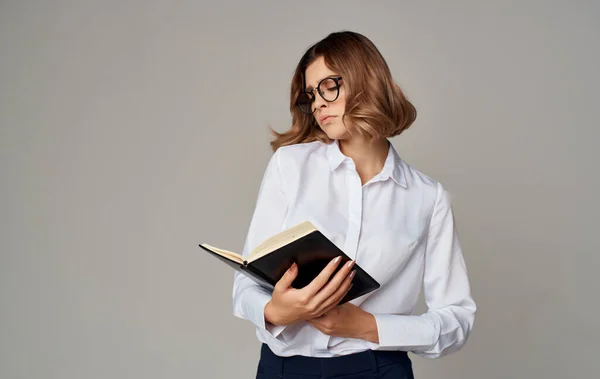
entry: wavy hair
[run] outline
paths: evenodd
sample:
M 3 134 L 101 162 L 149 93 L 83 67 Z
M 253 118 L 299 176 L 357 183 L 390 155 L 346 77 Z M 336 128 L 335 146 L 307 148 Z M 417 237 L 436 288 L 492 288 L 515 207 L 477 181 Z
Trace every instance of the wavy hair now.
M 273 151 L 282 146 L 319 140 L 328 143 L 332 141 L 319 126 L 313 116 L 301 112 L 296 105 L 296 100 L 300 92 L 304 90 L 306 68 L 318 58 L 322 56 L 327 67 L 343 77 L 346 100 L 343 120 L 351 135 L 356 132 L 368 139 L 385 138 L 392 137 L 400 134 L 410 126 L 416 118 L 416 109 L 407 99 L 400 88 L 394 81 L 387 63 L 372 41 L 359 33 L 348 31 L 333 32 L 307 49 L 297 66 L 291 82 L 290 103 L 290 111 L 292 115 L 292 126 L 288 131 L 281 133 L 271 130 L 275 137 L 271 144 Z

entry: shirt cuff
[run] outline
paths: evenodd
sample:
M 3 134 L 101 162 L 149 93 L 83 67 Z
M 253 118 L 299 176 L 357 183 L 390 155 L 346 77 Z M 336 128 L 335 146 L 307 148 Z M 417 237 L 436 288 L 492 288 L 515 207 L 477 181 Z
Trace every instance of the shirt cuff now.
M 261 288 L 254 288 L 243 293 L 244 299 L 243 304 L 244 312 L 248 319 L 258 327 L 272 334 L 276 338 L 282 333 L 285 328 L 285 325 L 276 325 L 266 322 L 264 314 L 264 308 L 271 298 L 271 294 Z
M 267 325 L 266 330 L 270 332 L 273 336 L 277 338 L 283 331 L 286 327 L 285 325 L 276 325 L 269 323 L 267 323 Z
M 414 350 L 418 351 L 431 349 L 436 343 L 439 332 L 439 328 L 431 318 L 423 316 L 411 315 L 374 314 L 377 326 L 378 332 L 379 343 L 374 343 L 367 340 L 370 350 L 397 350 L 410 351 Z

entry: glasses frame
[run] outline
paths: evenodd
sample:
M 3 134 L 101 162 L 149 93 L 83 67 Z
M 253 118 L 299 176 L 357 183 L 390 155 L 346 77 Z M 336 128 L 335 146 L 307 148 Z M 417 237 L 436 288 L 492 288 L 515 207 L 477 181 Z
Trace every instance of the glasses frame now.
M 316 108 L 313 109 L 312 105 L 316 99 L 316 95 L 314 95 L 314 91 L 318 89 L 319 96 L 327 102 L 333 102 L 337 100 L 339 96 L 340 92 L 340 86 L 339 81 L 343 78 L 340 76 L 335 77 L 327 77 L 322 79 L 315 88 L 309 91 L 301 91 L 296 100 L 296 105 L 301 112 L 305 114 L 311 115 L 315 112 Z M 323 91 L 320 90 L 321 84 L 327 80 L 333 80 L 336 85 L 337 93 L 334 99 L 330 100 L 326 99 L 323 95 Z M 311 99 L 311 103 L 310 101 L 312 112 L 305 112 L 299 104 L 298 102 L 301 94 L 307 94 Z

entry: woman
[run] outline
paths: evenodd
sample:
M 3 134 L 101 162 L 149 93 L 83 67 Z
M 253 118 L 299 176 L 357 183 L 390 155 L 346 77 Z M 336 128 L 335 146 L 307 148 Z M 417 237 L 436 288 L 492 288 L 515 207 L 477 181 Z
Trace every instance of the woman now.
M 448 194 L 441 184 L 419 172 L 400 158 L 388 138 L 400 134 L 414 122 L 417 112 L 393 80 L 384 58 L 369 39 L 352 31 L 331 34 L 308 49 L 298 64 L 291 85 L 292 129 L 276 136 L 272 144 L 274 151 L 265 171 L 243 252 L 244 257 L 264 239 L 305 220 L 310 221 L 358 264 L 381 284 L 379 289 L 342 305 L 337 304 L 350 287 L 353 271 L 347 264 L 332 277 L 338 263 L 334 259 L 309 286 L 299 289 L 290 287 L 299 270 L 294 264 L 277 284 L 272 294 L 240 274 L 235 274 L 233 290 L 233 315 L 254 322 L 258 339 L 263 343 L 256 378 L 314 378 L 318 377 L 369 378 L 413 378 L 412 367 L 408 352 L 433 359 L 457 350 L 464 345 L 472 329 L 476 307 L 472 297 Z M 422 287 L 429 311 L 420 315 L 413 314 Z

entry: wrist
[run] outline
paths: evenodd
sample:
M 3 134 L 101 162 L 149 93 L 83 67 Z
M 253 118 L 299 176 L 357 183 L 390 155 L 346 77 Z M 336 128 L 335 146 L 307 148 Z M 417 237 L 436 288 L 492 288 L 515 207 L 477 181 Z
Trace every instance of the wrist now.
M 264 311 L 264 315 L 265 321 L 270 323 L 274 325 L 280 325 L 280 321 L 278 320 L 276 311 L 273 309 L 273 305 L 271 301 L 269 301 L 265 306 Z
M 363 332 L 362 339 L 375 343 L 379 343 L 378 329 L 376 319 L 374 315 L 365 311 L 365 321 L 362 325 L 364 326 Z

